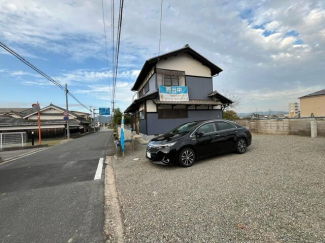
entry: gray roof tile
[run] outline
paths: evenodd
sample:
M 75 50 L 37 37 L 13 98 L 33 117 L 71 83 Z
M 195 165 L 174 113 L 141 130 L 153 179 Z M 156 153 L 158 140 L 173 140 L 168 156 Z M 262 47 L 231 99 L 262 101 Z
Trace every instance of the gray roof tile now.
M 318 96 L 325 95 L 325 89 L 323 90 L 322 90 L 306 95 L 299 98 L 300 99 L 301 98 L 305 98 L 309 97 Z

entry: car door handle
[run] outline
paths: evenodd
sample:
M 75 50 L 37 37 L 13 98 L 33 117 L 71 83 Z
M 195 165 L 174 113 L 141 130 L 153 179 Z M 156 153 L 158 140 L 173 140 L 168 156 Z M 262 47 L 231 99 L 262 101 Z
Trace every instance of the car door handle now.
M 220 137 L 220 134 L 216 134 L 213 136 L 217 137 Z
M 235 134 L 236 133 L 239 131 L 235 130 Z

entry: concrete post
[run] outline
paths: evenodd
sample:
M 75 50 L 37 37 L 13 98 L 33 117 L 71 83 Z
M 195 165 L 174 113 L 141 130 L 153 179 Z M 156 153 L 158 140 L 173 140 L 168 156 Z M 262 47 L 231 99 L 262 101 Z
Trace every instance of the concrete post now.
M 316 138 L 317 136 L 317 124 L 316 120 L 312 120 L 314 121 L 311 121 L 311 136 L 312 138 Z

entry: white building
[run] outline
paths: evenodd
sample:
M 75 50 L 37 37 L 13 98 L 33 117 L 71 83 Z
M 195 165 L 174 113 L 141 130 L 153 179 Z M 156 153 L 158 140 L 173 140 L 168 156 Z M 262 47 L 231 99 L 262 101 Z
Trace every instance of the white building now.
M 292 102 L 294 103 L 289 103 L 289 117 L 291 118 L 298 117 L 300 113 L 300 104 L 297 102 Z

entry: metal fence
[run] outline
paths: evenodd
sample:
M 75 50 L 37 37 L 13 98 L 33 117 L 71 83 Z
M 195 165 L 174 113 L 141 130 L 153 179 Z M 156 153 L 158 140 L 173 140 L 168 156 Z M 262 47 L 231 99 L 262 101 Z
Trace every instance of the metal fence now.
M 27 135 L 26 132 L 12 132 L 8 133 L 0 133 L 0 146 L 1 150 L 3 148 L 11 147 L 22 146 L 20 147 L 26 146 L 27 139 Z

